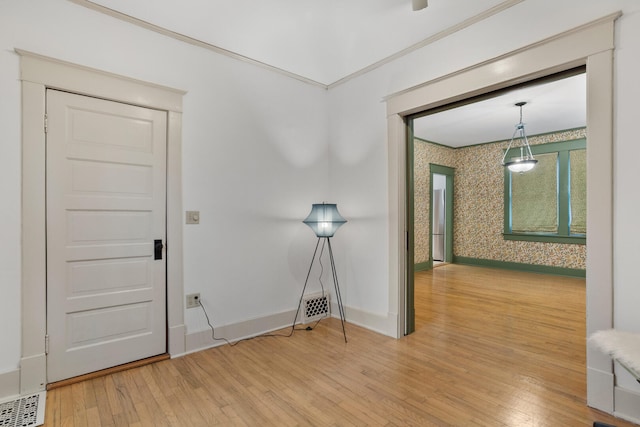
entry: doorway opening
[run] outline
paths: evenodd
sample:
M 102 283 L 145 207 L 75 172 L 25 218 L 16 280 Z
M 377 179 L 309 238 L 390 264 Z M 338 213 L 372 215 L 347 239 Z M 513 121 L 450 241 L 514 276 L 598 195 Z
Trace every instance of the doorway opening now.
M 431 268 L 453 262 L 454 196 L 454 169 L 446 166 L 430 164 L 430 180 L 431 184 L 430 193 L 430 208 L 431 252 Z
M 431 241 L 432 257 L 434 266 L 441 264 L 445 262 L 445 232 L 448 224 L 446 220 L 446 206 L 445 204 L 448 199 L 446 196 L 446 176 L 432 173 L 432 193 L 431 201 L 432 205 L 431 214 Z
M 409 253 L 407 243 L 410 239 L 408 217 L 406 172 L 408 155 L 406 132 L 411 115 L 421 111 L 428 111 L 454 102 L 583 65 L 587 66 L 587 124 L 590 140 L 587 161 L 589 171 L 587 193 L 587 223 L 590 249 L 587 261 L 586 294 L 586 309 L 587 315 L 586 334 L 613 327 L 613 206 L 611 197 L 613 186 L 613 62 L 615 20 L 621 15 L 616 13 L 522 48 L 505 55 L 397 93 L 387 97 L 387 111 L 390 189 L 389 196 L 390 226 L 390 311 L 398 313 L 398 321 L 394 324 L 398 338 L 410 332 L 405 307 L 409 306 L 406 296 L 406 291 L 413 274 L 413 265 L 408 261 Z M 602 357 L 597 350 L 585 346 L 587 361 L 587 404 L 611 413 L 614 406 L 615 375 L 610 360 Z
M 406 146 L 413 151 L 413 164 L 409 169 L 408 180 L 414 183 L 407 195 L 407 206 L 413 206 L 413 238 L 408 250 L 413 252 L 413 274 L 448 262 L 453 263 L 584 277 L 586 273 L 586 239 L 579 240 L 570 235 L 564 242 L 558 231 L 511 234 L 511 180 L 521 176 L 504 170 L 501 160 L 518 121 L 517 102 L 527 100 L 527 132 L 530 144 L 540 151 L 563 143 L 575 148 L 575 141 L 586 139 L 586 81 L 585 66 L 565 71 L 410 116 L 408 124 L 412 129 L 413 141 Z M 549 188 L 549 200 L 561 200 L 561 181 L 557 170 L 561 170 L 560 157 L 551 163 L 552 154 L 546 154 L 551 165 L 550 179 L 558 182 Z M 576 219 L 586 213 L 586 204 L 571 203 Z M 532 216 L 544 214 L 543 204 L 536 202 Z M 414 306 L 415 290 L 407 293 L 408 305 Z M 540 194 L 532 191 L 527 197 L 540 201 Z M 583 179 L 579 194 L 586 194 L 586 184 Z M 452 228 L 454 204 L 456 211 L 454 232 Z M 573 171 L 578 163 L 572 160 L 572 167 L 563 169 Z M 414 277 L 408 277 L 409 286 L 415 286 Z M 555 220 L 560 230 L 562 218 L 558 216 Z M 586 177 L 586 162 L 582 162 L 584 173 Z M 454 194 L 453 177 L 457 173 Z M 555 205 L 547 209 L 556 213 Z M 587 150 L 582 147 L 582 160 Z M 578 194 L 577 189 L 565 193 Z M 528 174 L 540 173 L 538 168 Z M 428 213 L 420 212 L 426 207 Z

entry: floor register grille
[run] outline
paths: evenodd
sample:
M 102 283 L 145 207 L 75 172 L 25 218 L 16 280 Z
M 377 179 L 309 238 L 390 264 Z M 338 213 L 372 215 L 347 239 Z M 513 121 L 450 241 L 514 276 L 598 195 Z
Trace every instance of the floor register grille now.
M 32 427 L 39 426 L 44 424 L 44 416 L 45 410 L 46 392 L 42 392 L 37 394 L 22 397 L 6 402 L 0 404 L 0 427 Z
M 305 324 L 326 317 L 330 316 L 330 311 L 329 298 L 328 294 L 318 293 L 319 294 L 310 295 L 304 298 L 304 303 L 303 324 Z

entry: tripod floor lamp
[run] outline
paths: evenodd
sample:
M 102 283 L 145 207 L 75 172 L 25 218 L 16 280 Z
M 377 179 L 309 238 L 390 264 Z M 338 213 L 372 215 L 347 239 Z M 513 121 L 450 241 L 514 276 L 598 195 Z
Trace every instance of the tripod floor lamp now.
M 305 282 L 296 314 L 296 319 L 300 310 L 304 295 L 321 240 L 325 239 L 322 244 L 326 243 L 328 249 L 335 292 L 345 343 L 347 342 L 346 332 L 344 324 L 345 320 L 344 310 L 340 291 L 330 239 L 335 233 L 340 226 L 347 222 L 338 212 L 336 204 L 313 204 L 311 212 L 303 222 L 311 228 L 318 238 L 314 252 Z

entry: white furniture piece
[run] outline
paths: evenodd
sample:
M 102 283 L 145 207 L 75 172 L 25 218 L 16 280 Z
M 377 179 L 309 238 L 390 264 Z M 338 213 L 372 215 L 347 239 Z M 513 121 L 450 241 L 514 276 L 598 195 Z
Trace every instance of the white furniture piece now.
M 589 342 L 602 351 L 608 354 L 631 374 L 640 384 L 640 334 L 611 329 L 598 331 L 591 335 Z

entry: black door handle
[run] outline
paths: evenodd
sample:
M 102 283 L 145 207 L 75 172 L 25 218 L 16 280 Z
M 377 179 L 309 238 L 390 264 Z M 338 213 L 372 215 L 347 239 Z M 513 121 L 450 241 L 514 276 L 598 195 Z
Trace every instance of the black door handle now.
M 158 240 L 154 240 L 154 260 L 162 260 L 162 252 L 163 246 L 162 239 L 156 239 Z

